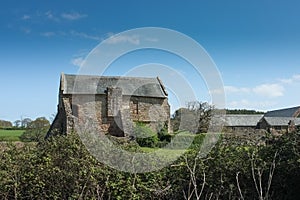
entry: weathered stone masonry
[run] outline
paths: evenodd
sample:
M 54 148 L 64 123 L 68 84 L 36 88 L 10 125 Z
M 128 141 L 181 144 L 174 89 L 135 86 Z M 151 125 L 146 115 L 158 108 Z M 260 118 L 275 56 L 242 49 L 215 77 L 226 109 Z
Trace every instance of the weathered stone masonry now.
M 161 81 L 157 78 L 118 77 L 114 77 L 73 75 L 69 75 L 61 74 L 58 111 L 57 115 L 47 135 L 57 132 L 66 134 L 74 130 L 75 125 L 80 125 L 81 128 L 86 126 L 89 129 L 92 125 L 98 132 L 118 136 L 127 136 L 131 134 L 135 122 L 140 122 L 147 123 L 155 131 L 164 126 L 170 127 L 170 107 L 168 103 L 167 93 Z

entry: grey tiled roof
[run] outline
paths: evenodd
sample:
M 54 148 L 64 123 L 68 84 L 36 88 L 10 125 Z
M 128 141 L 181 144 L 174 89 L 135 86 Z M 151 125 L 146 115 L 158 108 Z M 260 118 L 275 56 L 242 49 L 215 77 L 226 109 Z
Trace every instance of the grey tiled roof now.
M 225 126 L 231 126 L 248 127 L 250 126 L 255 127 L 260 120 L 263 116 L 264 115 L 240 115 L 236 114 L 238 115 L 226 115 L 225 120 Z
M 267 112 L 264 116 L 267 117 L 293 117 L 296 112 L 300 109 L 300 106 L 296 107 L 295 107 L 283 109 L 276 110 Z
M 152 78 L 130 77 L 103 76 L 78 75 L 74 75 L 62 74 L 61 81 L 61 89 L 63 92 L 63 94 L 105 94 L 108 87 L 118 87 L 122 89 L 122 95 L 137 96 L 156 97 L 163 98 L 167 97 L 167 93 L 164 88 L 161 82 L 158 78 Z
M 293 120 L 295 123 L 295 125 L 300 125 L 300 118 L 286 117 L 264 117 L 264 118 L 269 125 L 274 126 L 287 126 L 290 120 Z

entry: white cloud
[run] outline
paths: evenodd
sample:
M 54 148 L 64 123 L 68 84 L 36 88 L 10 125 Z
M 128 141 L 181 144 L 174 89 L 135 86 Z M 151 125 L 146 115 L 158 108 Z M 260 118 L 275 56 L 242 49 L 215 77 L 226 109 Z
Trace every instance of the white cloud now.
M 293 76 L 293 80 L 298 81 L 300 81 L 300 74 L 295 75 Z
M 31 16 L 29 15 L 23 15 L 22 20 L 27 20 L 31 19 Z
M 227 104 L 227 107 L 232 108 L 236 108 L 240 109 L 243 108 L 259 110 L 263 110 L 267 109 L 271 106 L 274 106 L 278 104 L 278 102 L 274 101 L 251 101 L 244 99 L 237 101 L 232 101 Z
M 280 82 L 286 84 L 292 84 L 296 82 L 299 82 L 300 80 L 300 74 L 295 74 L 297 75 L 293 75 L 291 78 L 285 79 L 279 79 Z
M 275 79 L 278 81 L 271 83 L 266 83 L 250 87 L 244 87 L 226 86 L 224 87 L 227 97 L 229 100 L 228 106 L 232 108 L 242 108 L 262 110 L 262 109 L 269 110 L 274 106 L 281 107 L 284 105 L 287 107 L 291 105 L 299 105 L 299 99 L 297 96 L 298 93 L 294 93 L 296 92 L 299 86 L 300 82 L 300 74 L 296 74 L 286 79 Z
M 52 11 L 48 11 L 43 14 L 45 15 L 47 19 L 52 20 L 57 22 L 60 21 L 58 17 L 55 16 L 55 13 L 54 15 Z
M 225 93 L 228 95 L 229 94 L 237 94 L 241 95 L 252 94 L 250 93 L 257 95 L 270 98 L 279 97 L 284 95 L 284 91 L 285 91 L 284 87 L 280 84 L 275 83 L 273 84 L 264 84 L 258 85 L 252 88 L 250 87 L 242 87 L 228 86 L 224 86 Z
M 21 27 L 21 31 L 27 34 L 30 34 L 31 33 L 31 29 L 27 27 Z
M 83 32 L 78 32 L 73 30 L 69 33 L 71 33 L 71 35 L 83 38 L 88 39 L 99 41 L 101 40 L 101 37 L 96 36 L 87 34 Z
M 71 61 L 71 63 L 75 66 L 81 67 L 84 62 L 85 58 L 84 60 L 84 57 L 76 57 L 78 58 L 73 58 Z
M 74 11 L 72 12 L 66 12 L 59 14 L 60 13 L 56 13 L 50 10 L 49 10 L 45 12 L 43 12 L 37 11 L 36 13 L 31 15 L 27 14 L 25 14 L 20 18 L 23 20 L 25 20 L 34 19 L 38 21 L 42 21 L 46 19 L 49 20 L 57 22 L 59 22 L 63 20 L 67 20 L 72 21 L 81 19 L 87 17 L 88 15 L 79 13 Z
M 68 20 L 76 20 L 87 17 L 87 16 L 86 14 L 82 14 L 75 12 L 71 12 L 69 13 L 63 13 L 62 12 L 61 17 Z
M 110 37 L 106 40 L 105 39 L 105 43 L 110 44 L 127 43 L 125 42 L 130 43 L 135 45 L 139 45 L 140 43 L 140 39 L 138 35 L 133 35 L 129 36 L 125 35 L 114 35 Z
M 284 95 L 284 90 L 285 90 L 283 86 L 279 84 L 261 84 L 263 85 L 259 85 L 254 88 L 253 87 L 253 92 L 259 95 L 271 98 L 275 97 L 279 97 Z
M 227 94 L 231 94 L 235 93 L 244 94 L 249 93 L 251 92 L 251 88 L 242 87 L 228 86 L 224 86 L 224 88 L 217 89 L 210 91 L 210 94 L 223 94 L 225 92 Z
M 247 93 L 251 92 L 251 89 L 250 88 L 240 87 L 242 88 L 231 86 L 224 86 L 224 89 L 226 93 Z
M 54 32 L 45 32 L 41 33 L 42 36 L 49 37 L 54 36 L 57 34 Z

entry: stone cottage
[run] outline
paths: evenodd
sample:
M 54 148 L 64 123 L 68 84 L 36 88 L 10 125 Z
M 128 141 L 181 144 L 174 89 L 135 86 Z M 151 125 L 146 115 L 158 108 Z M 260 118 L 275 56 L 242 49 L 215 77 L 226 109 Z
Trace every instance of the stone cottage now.
M 122 137 L 131 135 L 134 124 L 138 122 L 148 124 L 155 132 L 163 127 L 170 128 L 170 107 L 168 103 L 168 94 L 162 82 L 159 78 L 123 77 L 96 76 L 84 75 L 75 75 L 61 74 L 59 91 L 58 108 L 58 112 L 48 132 L 47 137 L 56 132 L 66 134 L 72 131 L 77 127 L 84 128 L 88 128 L 92 127 L 100 133 Z

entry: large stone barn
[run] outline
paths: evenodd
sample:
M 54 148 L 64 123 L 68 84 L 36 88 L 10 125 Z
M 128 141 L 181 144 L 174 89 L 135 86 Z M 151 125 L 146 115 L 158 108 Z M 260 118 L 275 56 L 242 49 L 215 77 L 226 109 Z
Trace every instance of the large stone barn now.
M 300 113 L 300 106 L 296 106 L 298 107 L 294 107 L 281 109 L 270 111 L 265 114 L 264 117 L 291 117 L 295 118 L 299 117 Z
M 88 129 L 92 127 L 100 133 L 122 137 L 127 136 L 131 136 L 133 127 L 135 123 L 144 123 L 151 127 L 155 132 L 162 128 L 169 128 L 170 122 L 170 107 L 168 103 L 168 94 L 162 82 L 159 78 L 124 77 L 95 76 L 85 75 L 73 75 L 61 74 L 59 94 L 58 112 L 48 132 L 47 136 L 56 133 L 61 133 L 66 134 L 72 131 L 77 127 Z

